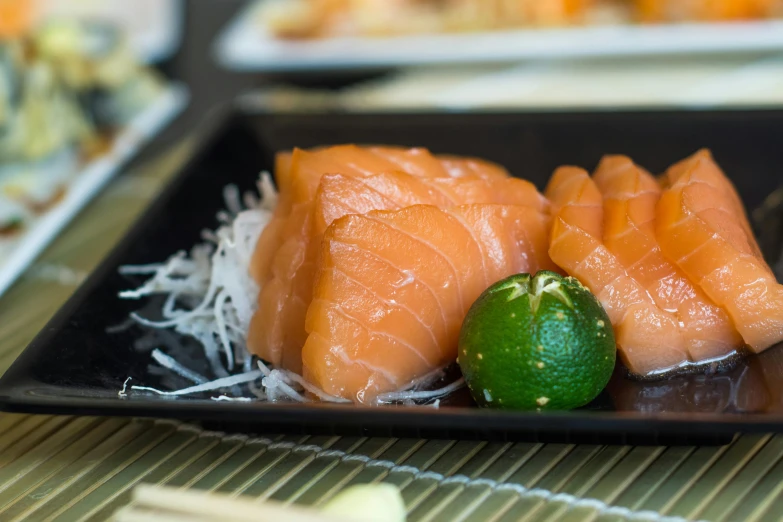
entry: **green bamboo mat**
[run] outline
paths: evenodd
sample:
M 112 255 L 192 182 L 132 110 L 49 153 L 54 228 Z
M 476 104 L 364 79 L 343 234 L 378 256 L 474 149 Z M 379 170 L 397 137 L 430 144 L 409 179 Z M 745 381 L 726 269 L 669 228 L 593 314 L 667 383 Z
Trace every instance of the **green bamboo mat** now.
M 726 447 L 646 447 L 483 442 L 348 437 L 221 434 L 173 422 L 109 418 L 59 417 L 0 414 L 0 520 L 106 520 L 116 508 L 128 502 L 133 486 L 142 481 L 317 505 L 350 484 L 381 481 L 399 485 L 413 521 L 572 521 L 621 522 L 627 520 L 660 520 L 664 517 L 693 520 L 726 521 L 750 520 L 764 522 L 783 519 L 783 436 L 742 436 Z M 0 368 L 5 369 L 127 229 L 189 151 L 187 142 L 110 185 L 66 230 L 0 302 Z

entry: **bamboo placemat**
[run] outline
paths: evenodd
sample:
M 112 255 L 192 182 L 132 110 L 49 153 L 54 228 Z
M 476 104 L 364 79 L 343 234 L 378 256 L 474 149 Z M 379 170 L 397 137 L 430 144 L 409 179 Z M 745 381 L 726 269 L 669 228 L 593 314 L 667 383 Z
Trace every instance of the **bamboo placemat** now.
M 172 422 L 107 418 L 37 416 L 0 414 L 0 520 L 106 520 L 116 508 L 128 502 L 133 485 L 142 482 L 212 490 L 306 504 L 319 504 L 349 484 L 382 481 L 399 485 L 413 521 L 453 521 L 476 520 L 509 521 L 597 521 L 652 520 L 769 521 L 782 519 L 783 507 L 783 436 L 742 436 L 726 447 L 645 447 L 452 441 L 349 437 L 222 434 Z M 117 180 L 76 219 L 7 295 L 0 300 L 0 368 L 5 369 L 95 265 L 104 257 L 188 153 L 186 142 L 156 160 Z

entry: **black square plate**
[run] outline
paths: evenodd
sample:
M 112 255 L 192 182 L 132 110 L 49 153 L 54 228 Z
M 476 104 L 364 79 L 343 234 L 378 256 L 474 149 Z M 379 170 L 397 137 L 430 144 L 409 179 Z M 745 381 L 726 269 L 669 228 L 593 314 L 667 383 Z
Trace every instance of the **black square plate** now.
M 151 358 L 133 347 L 140 334 L 134 329 L 109 334 L 106 328 L 123 322 L 140 302 L 118 300 L 118 293 L 139 283 L 117 272 L 120 265 L 159 262 L 199 241 L 202 228 L 215 228 L 215 213 L 223 206 L 221 191 L 228 182 L 250 189 L 261 170 L 271 169 L 275 150 L 350 142 L 425 146 L 436 152 L 480 156 L 503 164 L 515 174 L 542 186 L 557 165 L 574 164 L 592 169 L 604 153 L 624 153 L 656 173 L 701 147 L 709 147 L 735 182 L 749 209 L 758 208 L 783 180 L 783 148 L 778 144 L 783 127 L 783 111 L 653 112 L 359 114 L 269 114 L 236 107 L 210 125 L 195 156 L 114 251 L 30 345 L 0 381 L 0 407 L 8 411 L 69 414 L 124 415 L 181 418 L 213 423 L 248 425 L 268 431 L 459 438 L 536 439 L 552 441 L 651 442 L 724 441 L 741 431 L 783 431 L 783 348 L 773 348 L 720 374 L 682 376 L 654 383 L 632 382 L 618 370 L 606 391 L 588 407 L 575 411 L 537 414 L 480 410 L 458 395 L 437 409 L 426 407 L 217 402 L 207 396 L 176 399 L 135 394 L 121 399 L 118 392 L 129 375 L 136 384 L 163 387 L 167 384 L 147 369 Z M 774 263 L 781 249 L 780 216 L 775 209 L 761 213 L 760 241 Z

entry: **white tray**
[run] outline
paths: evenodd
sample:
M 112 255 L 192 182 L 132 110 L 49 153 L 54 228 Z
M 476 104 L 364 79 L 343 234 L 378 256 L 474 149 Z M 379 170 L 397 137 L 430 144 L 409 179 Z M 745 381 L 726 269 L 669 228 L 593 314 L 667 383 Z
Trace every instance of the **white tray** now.
M 115 139 L 109 151 L 85 165 L 79 173 L 73 177 L 62 200 L 34 221 L 27 223 L 24 232 L 14 242 L 8 254 L 0 258 L 0 295 L 2 295 L 66 225 L 142 147 L 164 128 L 185 106 L 189 97 L 187 89 L 183 86 L 175 85 L 168 89 L 144 111 L 137 116 Z
M 536 29 L 486 33 L 410 36 L 386 38 L 333 38 L 317 40 L 290 41 L 277 39 L 265 30 L 257 15 L 260 3 L 251 3 L 229 25 L 216 41 L 216 58 L 223 67 L 238 71 L 329 69 L 344 69 L 377 66 L 382 67 L 490 61 L 511 61 L 536 58 L 561 58 L 731 52 L 753 52 L 783 50 L 783 21 L 778 20 L 743 23 L 663 25 L 655 26 L 614 26 L 559 29 Z
M 156 63 L 168 58 L 177 51 L 182 37 L 184 13 L 184 0 L 81 0 L 77 2 L 70 0 L 39 0 L 36 7 L 36 15 L 39 21 L 52 17 L 64 16 L 85 20 L 98 19 L 112 23 L 123 30 L 135 55 L 144 63 Z

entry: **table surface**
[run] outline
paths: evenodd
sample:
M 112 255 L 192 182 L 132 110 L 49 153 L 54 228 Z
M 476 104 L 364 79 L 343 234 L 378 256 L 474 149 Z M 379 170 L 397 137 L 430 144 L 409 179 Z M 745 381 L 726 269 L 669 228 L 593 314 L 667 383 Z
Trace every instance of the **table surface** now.
M 486 442 L 345 437 L 228 434 L 204 431 L 197 426 L 150 420 L 0 414 L 0 520 L 104 520 L 128 501 L 133 486 L 142 482 L 226 492 L 317 505 L 350 484 L 382 481 L 399 485 L 413 521 L 491 520 L 496 521 L 609 521 L 678 519 L 720 521 L 783 521 L 783 436 L 743 435 L 724 447 L 646 447 Z M 221 82 L 202 81 L 217 72 L 204 67 L 201 57 L 208 52 L 209 36 L 229 17 L 223 3 L 194 0 L 189 25 L 212 25 L 189 35 L 178 60 L 167 66 L 177 77 L 189 79 L 193 94 L 191 110 L 136 165 L 113 182 L 74 221 L 0 301 L 0 370 L 1 374 L 120 238 L 187 156 L 191 142 L 177 138 L 183 130 L 194 127 L 213 100 L 225 99 L 253 82 L 225 75 Z M 510 73 L 492 70 L 477 75 L 464 70 L 453 73 L 417 71 L 385 83 L 369 84 L 338 95 L 317 95 L 312 106 L 331 105 L 364 108 L 491 106 L 484 100 L 465 99 L 466 91 L 492 92 L 500 80 L 505 92 L 516 91 L 517 85 L 529 85 L 529 72 L 520 68 Z M 765 86 L 752 97 L 774 104 L 782 104 L 783 67 L 776 61 L 752 69 Z M 307 105 L 313 96 L 281 91 L 274 98 L 279 107 Z M 570 93 L 556 95 L 542 84 L 535 84 L 557 106 L 570 99 Z M 604 79 L 592 84 L 593 103 L 601 105 Z M 537 96 L 505 98 L 505 104 L 528 106 Z M 712 96 L 720 101 L 738 101 L 723 89 Z M 651 99 L 643 92 L 625 89 L 642 101 Z M 557 85 L 568 85 L 560 75 Z M 639 90 L 650 86 L 642 79 Z

